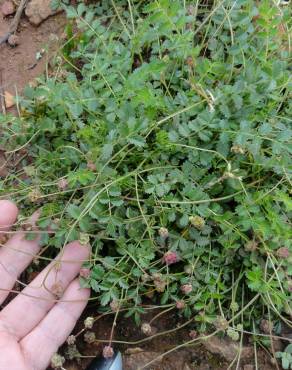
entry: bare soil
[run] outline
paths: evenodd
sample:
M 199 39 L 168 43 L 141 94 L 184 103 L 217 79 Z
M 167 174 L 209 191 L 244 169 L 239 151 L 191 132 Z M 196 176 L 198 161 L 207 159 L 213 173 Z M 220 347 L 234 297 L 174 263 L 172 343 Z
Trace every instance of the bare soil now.
M 9 92 L 13 95 L 21 94 L 26 85 L 33 82 L 34 78 L 40 75 L 46 70 L 46 66 L 48 62 L 48 53 L 44 52 L 41 60 L 36 60 L 37 53 L 41 53 L 45 50 L 50 49 L 50 54 L 56 48 L 57 40 L 63 32 L 66 21 L 63 14 L 59 14 L 49 18 L 37 27 L 32 26 L 25 18 L 22 19 L 18 29 L 19 45 L 15 47 L 11 47 L 6 43 L 0 45 L 0 70 L 2 70 L 2 89 Z M 2 18 L 0 14 L 0 36 L 4 35 L 7 31 L 12 18 Z

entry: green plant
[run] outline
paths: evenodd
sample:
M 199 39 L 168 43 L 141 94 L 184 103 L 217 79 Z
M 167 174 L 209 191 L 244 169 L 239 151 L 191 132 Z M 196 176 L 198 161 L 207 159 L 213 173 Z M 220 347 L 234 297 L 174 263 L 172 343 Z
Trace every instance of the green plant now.
M 20 153 L 21 166 L 0 182 L 2 197 L 10 195 L 24 205 L 27 215 L 35 208 L 42 206 L 42 216 L 38 226 L 43 230 L 42 243 L 49 245 L 48 257 L 70 240 L 77 239 L 92 244 L 92 258 L 84 267 L 90 269 L 90 275 L 82 278 L 82 285 L 92 287 L 104 308 L 116 301 L 139 321 L 145 296 L 167 307 L 183 301 L 180 311 L 188 318 L 194 314 L 199 330 L 204 331 L 213 325 L 218 315 L 247 328 L 266 314 L 268 306 L 275 318 L 291 315 L 291 208 L 291 161 L 291 79 L 289 63 L 291 10 L 270 1 L 255 2 L 250 0 L 202 2 L 160 0 L 152 1 L 100 1 L 92 6 L 65 7 L 69 18 L 77 24 L 78 32 L 73 36 L 72 27 L 68 27 L 68 39 L 63 48 L 63 63 L 57 58 L 56 74 L 46 80 L 40 79 L 37 88 L 27 88 L 21 102 L 21 117 L 1 116 L 0 121 L 4 131 L 1 143 L 10 159 Z M 49 223 L 55 234 L 50 238 L 46 231 Z
M 276 355 L 277 358 L 281 358 L 282 368 L 285 369 L 292 369 L 292 344 L 290 344 L 285 348 L 284 352 L 277 352 Z

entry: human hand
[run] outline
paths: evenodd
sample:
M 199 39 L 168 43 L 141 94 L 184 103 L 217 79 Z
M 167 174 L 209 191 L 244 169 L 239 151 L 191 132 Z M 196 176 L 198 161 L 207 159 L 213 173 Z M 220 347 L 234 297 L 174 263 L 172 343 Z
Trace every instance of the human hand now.
M 81 289 L 77 277 L 83 261 L 88 259 L 89 253 L 89 248 L 77 242 L 70 242 L 62 251 L 47 267 L 6 306 L 0 312 L 0 370 L 39 370 L 46 369 L 52 356 L 65 341 L 71 332 L 87 303 L 90 294 L 88 289 Z M 29 241 L 25 239 L 25 234 L 22 230 L 12 236 L 5 244 L 0 247 L 0 306 L 13 287 L 18 277 L 29 264 L 39 250 L 39 238 Z M 0 200 L 0 237 L 13 225 L 19 212 L 17 208 L 11 201 Z M 39 214 L 35 213 L 32 217 L 30 223 L 34 224 Z M 56 294 L 61 295 L 61 299 L 56 298 Z

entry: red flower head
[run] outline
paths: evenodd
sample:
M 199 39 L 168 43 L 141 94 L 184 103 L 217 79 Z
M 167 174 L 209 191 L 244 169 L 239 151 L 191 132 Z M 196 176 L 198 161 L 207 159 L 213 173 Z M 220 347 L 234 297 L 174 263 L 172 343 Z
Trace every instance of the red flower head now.
M 178 262 L 179 261 L 179 257 L 178 254 L 174 251 L 169 251 L 165 253 L 162 259 L 163 261 L 166 265 L 170 265 Z

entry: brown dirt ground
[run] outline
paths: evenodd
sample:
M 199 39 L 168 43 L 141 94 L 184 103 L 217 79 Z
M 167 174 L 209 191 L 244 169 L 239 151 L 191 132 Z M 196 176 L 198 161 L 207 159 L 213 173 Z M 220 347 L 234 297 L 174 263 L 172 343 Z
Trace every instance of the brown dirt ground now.
M 11 48 L 7 43 L 0 45 L 0 70 L 2 70 L 2 89 L 10 92 L 12 95 L 21 94 L 23 88 L 35 78 L 45 71 L 48 60 L 47 53 L 44 53 L 43 57 L 38 62 L 35 55 L 43 49 L 47 49 L 51 50 L 56 48 L 56 36 L 58 37 L 62 34 L 66 20 L 63 14 L 59 14 L 49 18 L 38 27 L 32 27 L 25 18 L 22 19 L 18 30 L 19 44 L 16 48 Z M 11 18 L 3 19 L 0 15 L 0 36 L 4 35 L 8 30 L 9 23 L 11 22 Z
M 2 70 L 2 84 L 1 88 L 5 91 L 9 91 L 12 95 L 21 94 L 25 86 L 30 83 L 38 76 L 45 72 L 48 61 L 48 56 L 52 54 L 57 47 L 56 41 L 51 40 L 61 36 L 66 21 L 61 13 L 48 19 L 37 28 L 30 25 L 24 17 L 21 21 L 18 32 L 20 44 L 16 47 L 12 48 L 6 44 L 0 45 L 0 70 Z M 166 351 L 190 339 L 189 334 L 190 327 L 180 329 L 171 334 L 166 334 L 146 342 L 135 344 L 129 342 L 139 341 L 145 337 L 131 319 L 125 319 L 121 318 L 118 322 L 115 331 L 114 340 L 125 341 L 129 344 L 114 344 L 114 348 L 122 351 L 124 359 L 124 370 L 136 370 L 139 363 L 147 363 Z M 222 359 L 207 352 L 202 345 L 180 349 L 147 368 L 154 370 L 224 370 L 228 368 L 228 364 Z M 73 361 L 66 361 L 65 370 L 84 370 L 93 356 L 100 355 L 105 341 L 109 339 L 113 321 L 113 316 L 107 316 L 96 323 L 93 329 L 98 340 L 92 344 L 86 344 L 83 339 L 83 333 L 78 337 L 77 344 L 79 350 L 84 357 L 79 362 Z M 183 323 L 177 314 L 166 314 L 155 323 L 158 332 L 163 332 Z M 80 331 L 83 327 L 83 319 L 90 314 L 94 316 L 98 308 L 91 306 L 77 325 L 75 332 Z M 267 358 L 260 355 L 260 370 L 273 370 L 275 365 L 270 365 Z M 0 18 L 0 36 L 6 33 L 11 18 L 6 19 Z M 42 60 L 36 61 L 36 53 L 48 47 L 49 53 L 44 53 Z M 126 354 L 132 347 L 132 355 Z M 149 322 L 151 317 L 146 317 Z M 66 350 L 65 344 L 62 351 Z M 244 368 L 242 363 L 240 369 Z

